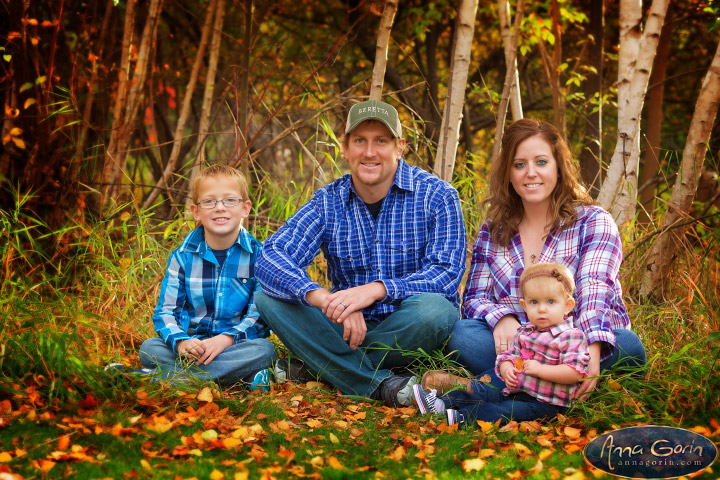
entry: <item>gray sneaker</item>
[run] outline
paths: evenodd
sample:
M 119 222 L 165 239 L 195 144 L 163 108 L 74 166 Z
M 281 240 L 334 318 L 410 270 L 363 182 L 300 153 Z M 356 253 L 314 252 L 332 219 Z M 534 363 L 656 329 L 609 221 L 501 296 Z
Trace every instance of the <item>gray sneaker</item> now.
M 417 384 L 418 380 L 416 376 L 404 376 L 395 375 L 383 380 L 372 396 L 375 399 L 380 400 L 388 404 L 392 404 L 396 403 L 403 406 L 408 406 L 413 404 L 413 386 Z

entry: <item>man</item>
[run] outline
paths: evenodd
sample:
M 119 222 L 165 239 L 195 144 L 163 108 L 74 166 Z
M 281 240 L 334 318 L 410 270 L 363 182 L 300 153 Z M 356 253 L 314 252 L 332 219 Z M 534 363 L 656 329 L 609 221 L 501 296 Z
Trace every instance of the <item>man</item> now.
M 412 376 L 395 374 L 391 369 L 406 366 L 413 358 L 403 355 L 403 350 L 431 350 L 442 346 L 458 318 L 459 286 L 465 267 L 466 245 L 465 229 L 457 191 L 447 183 L 417 167 L 408 165 L 402 157 L 405 146 L 397 110 L 389 104 L 374 99 L 355 105 L 350 109 L 341 146 L 342 157 L 348 162 L 351 173 L 322 188 L 264 243 L 254 271 L 264 290 L 255 300 L 261 316 L 287 347 L 311 370 L 346 394 L 369 397 L 389 403 L 412 404 L 412 387 L 418 380 Z M 311 280 L 305 271 L 320 249 L 325 256 L 332 293 Z

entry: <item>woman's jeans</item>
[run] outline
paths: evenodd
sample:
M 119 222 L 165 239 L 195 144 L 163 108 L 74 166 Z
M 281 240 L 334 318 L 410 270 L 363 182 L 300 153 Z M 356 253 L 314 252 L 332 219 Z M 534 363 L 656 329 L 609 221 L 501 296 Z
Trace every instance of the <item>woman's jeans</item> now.
M 389 369 L 408 365 L 414 358 L 405 351 L 422 349 L 427 352 L 442 347 L 459 316 L 457 308 L 445 298 L 436 294 L 420 294 L 405 299 L 397 310 L 380 322 L 367 321 L 367 332 L 363 343 L 353 351 L 343 337 L 343 326 L 331 322 L 319 308 L 281 301 L 260 293 L 254 299 L 261 316 L 288 349 L 303 361 L 308 368 L 336 387 L 345 394 L 370 397 L 384 379 L 394 375 Z
M 471 319 L 463 319 L 456 322 L 451 336 L 448 342 L 447 351 L 456 351 L 456 360 L 464 366 L 474 375 L 480 375 L 494 368 L 496 359 L 495 344 L 492 331 L 485 320 Z M 614 330 L 617 345 L 610 356 L 601 362 L 600 367 L 601 371 L 618 366 L 639 367 L 646 364 L 646 352 L 639 338 L 634 332 L 624 329 Z
M 228 347 L 215 357 L 209 365 L 189 365 L 181 358 L 159 337 L 154 337 L 144 341 L 140 348 L 140 360 L 144 367 L 156 370 L 159 377 L 170 382 L 183 382 L 193 378 L 216 381 L 222 385 L 229 385 L 250 379 L 256 373 L 266 368 L 270 368 L 276 357 L 274 346 L 268 339 L 243 340 Z

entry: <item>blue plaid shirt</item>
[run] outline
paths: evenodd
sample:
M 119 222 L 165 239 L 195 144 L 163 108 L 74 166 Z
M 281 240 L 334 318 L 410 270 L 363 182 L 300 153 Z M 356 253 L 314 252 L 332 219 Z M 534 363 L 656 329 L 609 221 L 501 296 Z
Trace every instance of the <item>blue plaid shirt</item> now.
M 269 332 L 259 315 L 254 303 L 254 295 L 262 290 L 253 274 L 254 264 L 262 245 L 242 227 L 236 241 L 227 252 L 226 260 L 221 267 L 205 240 L 203 227 L 198 227 L 185 238 L 182 245 L 171 254 L 153 319 L 155 329 L 164 342 L 176 352 L 177 342 L 191 338 L 205 338 L 222 334 L 234 336 L 234 343 L 244 340 L 266 337 Z
M 465 269 L 466 247 L 466 233 L 458 195 L 452 186 L 427 172 L 400 159 L 396 174 L 376 221 L 353 189 L 351 175 L 346 175 L 315 192 L 314 198 L 304 205 L 273 235 L 265 242 L 256 267 L 256 274 L 267 294 L 280 300 L 308 305 L 305 296 L 307 292 L 322 287 L 310 279 L 305 270 L 321 249 L 327 262 L 327 269 L 333 292 L 378 281 L 385 285 L 388 296 L 362 311 L 366 319 L 380 321 L 397 309 L 402 300 L 421 293 L 437 293 L 459 306 L 458 288 Z

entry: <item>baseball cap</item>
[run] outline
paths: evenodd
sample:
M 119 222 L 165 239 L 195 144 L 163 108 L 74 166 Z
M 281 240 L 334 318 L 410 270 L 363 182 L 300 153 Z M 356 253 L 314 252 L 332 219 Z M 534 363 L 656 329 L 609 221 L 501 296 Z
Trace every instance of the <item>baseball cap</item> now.
M 345 133 L 349 133 L 353 130 L 362 122 L 368 120 L 378 120 L 388 127 L 394 137 L 401 138 L 401 125 L 397 111 L 393 106 L 379 100 L 368 100 L 356 104 L 351 107 L 349 111 L 346 124 Z

